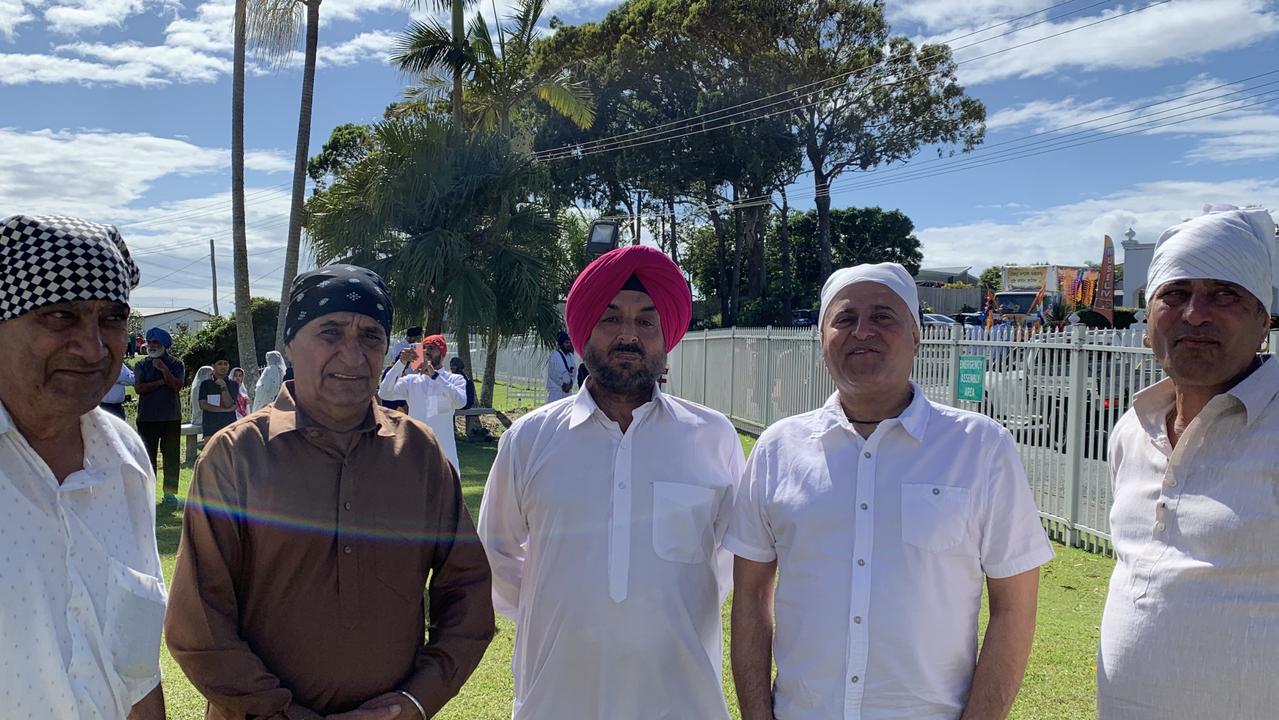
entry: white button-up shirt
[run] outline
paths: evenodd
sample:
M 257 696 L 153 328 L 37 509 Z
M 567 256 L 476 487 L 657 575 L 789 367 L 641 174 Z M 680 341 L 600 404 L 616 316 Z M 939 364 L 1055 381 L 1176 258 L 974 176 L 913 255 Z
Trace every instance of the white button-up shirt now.
M 155 536 L 155 481 L 143 443 L 123 421 L 97 408 L 80 419 L 86 464 L 59 485 L 52 471 L 27 442 L 0 403 L 0 669 L 0 715 L 7 720 L 124 720 L 130 709 L 159 683 L 160 639 L 166 598 Z
M 127 397 L 126 386 L 131 386 L 135 384 L 135 374 L 128 366 L 122 364 L 117 380 L 102 398 L 101 402 L 107 404 L 122 404 Z
M 656 391 L 652 401 L 636 409 L 626 433 L 598 408 L 589 390 L 526 414 L 502 435 L 481 506 L 478 529 L 492 568 L 495 608 L 516 621 L 514 720 L 715 720 L 729 717 L 722 691 L 722 630 L 720 608 L 731 583 L 731 555 L 720 547 L 743 462 L 741 445 L 734 428 L 721 413 Z
M 1189 425 L 1173 449 L 1167 436 L 1166 419 L 1174 404 L 1173 382 L 1167 379 L 1137 394 L 1128 413 L 1115 425 L 1109 457 L 1115 486 L 1110 521 L 1116 560 L 1102 623 L 1098 675 L 1098 719 L 1103 720 L 1199 720 L 1205 718 L 1257 720 L 1279 716 L 1279 360 L 1271 358 L 1233 389 L 1213 398 Z
M 854 431 L 834 394 L 821 409 L 780 421 L 765 431 L 753 448 L 724 545 L 737 555 L 755 562 L 778 562 L 773 650 L 777 668 L 773 702 L 777 720 L 952 720 L 962 715 L 975 667 L 983 575 L 1001 579 L 1032 570 L 1052 558 L 1014 442 L 1007 431 L 985 416 L 931 403 L 916 385 L 913 400 L 900 418 L 883 421 L 866 440 Z
M 576 379 L 577 371 L 577 361 L 573 352 L 565 353 L 558 348 L 549 354 L 547 362 L 547 371 L 546 386 L 548 398 L 547 402 L 554 402 L 572 394 L 572 390 L 565 392 L 562 388 L 563 384 L 573 385 Z
M 404 374 L 406 366 L 398 359 L 381 381 L 378 395 L 385 401 L 408 401 L 410 417 L 425 423 L 432 429 L 441 448 L 456 470 L 461 471 L 455 437 L 454 411 L 466 406 L 466 386 L 464 377 L 440 369 L 436 378 L 420 373 Z

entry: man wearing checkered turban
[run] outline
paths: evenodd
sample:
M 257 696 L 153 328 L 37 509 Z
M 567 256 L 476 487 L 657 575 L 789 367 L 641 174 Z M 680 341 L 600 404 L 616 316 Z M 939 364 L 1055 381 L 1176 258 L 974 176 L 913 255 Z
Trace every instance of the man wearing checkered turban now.
M 5 718 L 164 717 L 159 664 L 159 645 L 166 599 L 154 531 L 155 477 L 141 441 L 124 421 L 97 407 L 118 376 L 128 338 L 129 292 L 138 285 L 139 272 L 116 228 L 67 217 L 18 215 L 0 221 L 0 387 L 0 525 L 6 535 L 0 555 L 0 624 L 5 641 L 0 648 L 0 688 Z

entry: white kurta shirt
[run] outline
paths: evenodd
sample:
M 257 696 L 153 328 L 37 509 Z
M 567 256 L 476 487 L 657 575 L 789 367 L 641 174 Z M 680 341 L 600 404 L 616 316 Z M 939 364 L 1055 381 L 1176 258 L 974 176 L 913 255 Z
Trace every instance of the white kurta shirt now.
M 573 391 L 565 392 L 562 388 L 563 384 L 573 385 L 576 379 L 577 371 L 577 361 L 574 353 L 564 353 L 557 348 L 548 355 L 546 387 L 548 398 L 547 402 L 553 402 L 571 395 Z
M 130 708 L 160 683 L 160 641 L 166 598 L 155 536 L 155 481 L 146 452 L 138 436 L 121 420 L 97 408 L 81 418 L 85 465 L 59 485 L 52 471 L 27 442 L 0 403 L 0 717 L 11 720 L 124 720 Z
M 1052 558 L 1015 445 L 1007 430 L 984 416 L 933 403 L 914 385 L 914 399 L 900 418 L 885 421 L 864 441 L 853 429 L 834 394 L 821 409 L 780 421 L 764 432 L 751 454 L 724 545 L 743 559 L 778 563 L 773 651 L 777 669 L 773 700 L 777 720 L 954 720 L 963 712 L 976 663 L 978 618 L 984 575 L 1001 579 L 1034 569 Z
M 589 390 L 541 408 L 519 419 L 501 438 L 480 511 L 478 529 L 492 567 L 495 609 L 516 621 L 514 720 L 715 720 L 729 717 L 722 691 L 722 631 L 720 607 L 731 583 L 731 556 L 720 547 L 743 462 L 741 445 L 733 426 L 719 412 L 655 391 L 653 400 L 637 409 L 626 434 L 598 408 Z
M 460 474 L 460 467 L 455 436 L 454 411 L 466 406 L 466 386 L 464 377 L 444 370 L 439 370 L 437 379 L 421 373 L 404 374 L 405 365 L 397 360 L 381 382 L 378 394 L 385 401 L 406 401 L 409 406 L 409 416 L 426 424 L 433 430 L 442 450 Z
M 1116 561 L 1102 622 L 1098 676 L 1098 720 L 1199 720 L 1205 718 L 1257 720 L 1279 717 L 1279 360 L 1271 358 L 1233 389 L 1212 399 L 1186 429 L 1174 449 L 1169 443 L 1165 420 L 1175 401 L 1172 380 L 1165 380 L 1135 395 L 1132 407 L 1115 426 L 1109 457 L 1115 484 L 1110 521 Z

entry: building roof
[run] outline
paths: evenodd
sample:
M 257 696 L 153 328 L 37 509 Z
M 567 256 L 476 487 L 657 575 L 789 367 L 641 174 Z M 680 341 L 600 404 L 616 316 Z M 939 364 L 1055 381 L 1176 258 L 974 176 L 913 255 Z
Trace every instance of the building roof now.
M 926 272 L 949 275 L 961 275 L 971 270 L 973 266 L 951 266 L 949 267 L 921 267 L 919 272 L 922 273 Z
M 145 318 L 167 314 L 182 312 L 190 312 L 199 314 L 212 319 L 212 314 L 195 308 L 187 307 L 154 308 L 140 307 L 130 307 L 131 313 L 136 313 Z

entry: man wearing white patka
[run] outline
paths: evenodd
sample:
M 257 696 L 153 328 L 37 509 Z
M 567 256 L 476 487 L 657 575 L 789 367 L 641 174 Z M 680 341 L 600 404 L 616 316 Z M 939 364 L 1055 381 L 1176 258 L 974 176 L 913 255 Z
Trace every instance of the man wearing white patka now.
M 1258 354 L 1275 308 L 1275 224 L 1261 209 L 1209 208 L 1209 213 L 1171 228 L 1160 237 L 1149 269 L 1147 342 L 1169 377 L 1135 395 L 1132 407 L 1114 427 L 1109 456 L 1114 486 L 1110 525 L 1116 560 L 1102 623 L 1098 669 L 1098 719 L 1103 720 L 1258 720 L 1279 714 L 1279 360 Z
M 819 324 L 824 358 L 837 390 L 820 409 L 780 421 L 765 431 L 753 449 L 738 493 L 724 545 L 736 555 L 732 617 L 732 666 L 743 720 L 997 720 L 1006 716 L 1020 687 L 1034 632 L 1039 567 L 1052 558 L 1012 436 L 985 416 L 934 403 L 909 379 L 920 338 L 917 290 L 910 276 L 899 264 L 884 263 L 837 270 L 823 286 Z M 990 596 L 990 619 L 979 659 L 977 633 L 984 579 Z M 770 661 L 776 659 L 777 677 L 771 682 Z
M 478 531 L 492 568 L 494 608 L 516 621 L 513 720 L 729 720 L 722 688 L 722 605 L 731 580 L 731 556 L 720 547 L 744 460 L 735 429 L 723 415 L 688 401 L 663 394 L 656 382 L 666 368 L 667 354 L 687 331 L 691 313 L 690 288 L 676 264 L 655 247 L 631 246 L 604 254 L 581 273 L 567 298 L 566 313 L 571 339 L 591 371 L 587 383 L 573 398 L 548 404 L 522 417 L 502 436 L 481 504 Z
M 139 282 L 139 271 L 116 228 L 67 217 L 19 215 L 0 221 L 0 526 L 0 717 L 8 720 L 161 720 L 165 715 L 159 658 L 166 597 L 155 536 L 155 477 L 142 440 L 123 420 L 98 407 L 99 400 L 118 378 L 128 338 L 129 295 Z

